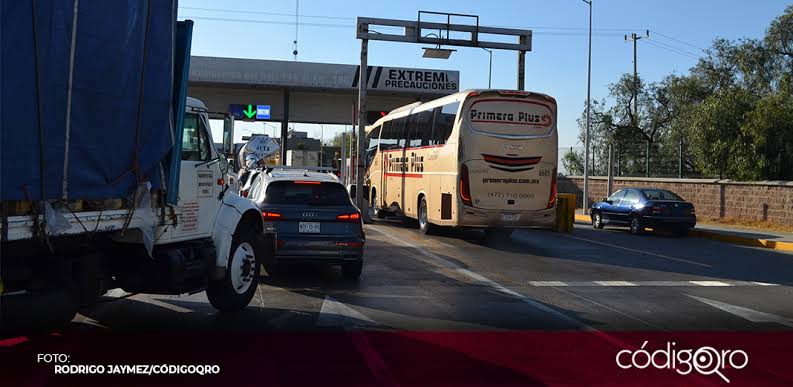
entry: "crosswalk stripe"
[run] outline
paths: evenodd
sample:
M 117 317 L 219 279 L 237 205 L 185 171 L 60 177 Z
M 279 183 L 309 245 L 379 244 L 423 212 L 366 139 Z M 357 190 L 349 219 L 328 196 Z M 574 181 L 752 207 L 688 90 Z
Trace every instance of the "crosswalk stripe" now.
M 715 287 L 734 286 L 731 284 L 720 281 L 688 281 L 693 284 L 701 286 L 710 287 Z
M 683 281 L 636 281 L 614 280 L 612 281 L 528 281 L 530 286 L 539 287 L 637 287 L 709 287 L 762 286 L 782 286 L 779 284 L 748 281 L 725 281 L 705 280 Z
M 638 285 L 632 282 L 626 281 L 595 281 L 595 283 L 596 283 L 603 286 L 638 286 Z

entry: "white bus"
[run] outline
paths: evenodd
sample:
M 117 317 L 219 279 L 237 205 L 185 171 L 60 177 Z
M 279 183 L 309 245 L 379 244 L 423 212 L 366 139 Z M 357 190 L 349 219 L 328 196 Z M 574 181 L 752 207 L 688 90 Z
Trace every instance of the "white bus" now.
M 422 233 L 431 233 L 436 226 L 457 226 L 482 228 L 495 235 L 508 235 L 514 228 L 551 227 L 555 220 L 557 157 L 557 110 L 555 98 L 539 93 L 505 90 L 468 90 L 425 103 L 418 102 L 394 110 L 367 128 L 367 166 L 366 183 L 369 187 L 369 199 L 377 218 L 390 214 L 398 214 L 417 219 Z

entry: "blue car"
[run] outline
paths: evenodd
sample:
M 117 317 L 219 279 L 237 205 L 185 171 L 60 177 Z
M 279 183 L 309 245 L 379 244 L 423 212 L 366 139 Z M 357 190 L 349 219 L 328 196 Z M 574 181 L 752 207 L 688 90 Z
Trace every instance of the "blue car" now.
M 614 193 L 606 199 L 593 204 L 590 211 L 591 220 L 594 228 L 601 229 L 606 225 L 629 226 L 631 234 L 642 234 L 646 228 L 669 230 L 683 236 L 696 225 L 696 216 L 694 206 L 671 191 L 660 189 L 636 188 L 625 188 Z
M 319 168 L 275 167 L 266 169 L 255 177 L 250 187 L 247 197 L 257 203 L 265 223 L 270 224 L 277 229 L 277 249 L 275 261 L 264 265 L 265 269 L 272 277 L 281 265 L 292 263 L 315 263 L 341 266 L 342 273 L 346 278 L 356 279 L 361 275 L 363 264 L 363 252 L 365 240 L 360 211 L 353 204 L 345 188 L 334 174 L 323 171 Z

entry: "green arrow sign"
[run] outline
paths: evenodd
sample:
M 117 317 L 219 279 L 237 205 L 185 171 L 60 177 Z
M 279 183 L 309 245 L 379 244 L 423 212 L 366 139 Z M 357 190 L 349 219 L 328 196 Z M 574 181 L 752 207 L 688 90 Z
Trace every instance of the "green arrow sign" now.
M 247 110 L 244 110 L 243 112 L 246 116 L 248 119 L 253 118 L 256 114 L 256 109 L 252 106 L 254 105 L 247 105 Z

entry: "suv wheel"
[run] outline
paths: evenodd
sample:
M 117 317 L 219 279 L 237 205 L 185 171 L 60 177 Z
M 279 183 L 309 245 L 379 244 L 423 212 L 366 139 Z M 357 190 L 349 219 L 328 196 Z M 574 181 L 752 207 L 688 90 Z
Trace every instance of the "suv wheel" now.
M 341 265 L 342 275 L 346 278 L 356 280 L 359 278 L 362 272 L 363 265 L 363 261 L 362 259 L 352 263 L 346 263 Z

